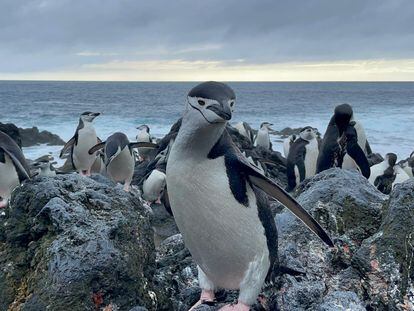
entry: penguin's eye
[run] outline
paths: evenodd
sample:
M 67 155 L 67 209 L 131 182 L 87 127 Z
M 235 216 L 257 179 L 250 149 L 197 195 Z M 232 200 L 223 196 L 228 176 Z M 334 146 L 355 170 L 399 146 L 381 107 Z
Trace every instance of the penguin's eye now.
M 198 104 L 201 106 L 204 106 L 205 105 L 205 101 L 201 100 L 198 100 Z
M 230 107 L 233 107 L 234 105 L 234 101 L 230 102 Z

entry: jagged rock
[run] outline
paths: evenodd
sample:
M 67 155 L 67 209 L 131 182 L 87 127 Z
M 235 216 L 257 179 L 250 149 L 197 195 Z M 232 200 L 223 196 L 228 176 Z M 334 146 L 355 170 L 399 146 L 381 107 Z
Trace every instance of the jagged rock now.
M 379 231 L 374 235 L 363 242 L 362 246 L 355 255 L 352 260 L 352 265 L 363 277 L 363 286 L 370 299 L 370 308 L 377 310 L 414 310 L 414 289 L 413 285 L 414 277 L 414 271 L 413 267 L 414 259 L 414 181 L 412 179 L 397 185 L 390 195 L 390 199 Z
M 33 146 L 41 144 L 54 145 L 64 145 L 66 141 L 64 141 L 57 135 L 45 130 L 41 131 L 36 127 L 30 128 L 19 128 L 19 132 L 22 139 L 22 147 L 28 147 Z
M 11 310 L 95 310 L 109 305 L 114 309 L 126 310 L 139 305 L 155 311 L 160 305 L 169 311 L 169 302 L 163 299 L 162 289 L 158 290 L 154 287 L 153 277 L 155 270 L 155 253 L 148 213 L 136 195 L 127 193 L 107 182 L 102 183 L 75 174 L 48 178 L 37 178 L 27 182 L 14 192 L 9 209 L 0 220 L 0 310 Z M 104 181 L 103 176 L 96 180 Z
M 0 123 L 0 131 L 4 132 L 5 133 L 9 136 L 17 143 L 20 148 L 22 147 L 22 139 L 19 130 L 15 125 L 10 123 L 6 124 Z
M 323 300 L 323 303 L 318 306 L 316 310 L 321 311 L 346 311 L 350 310 L 355 311 L 365 311 L 366 309 L 358 297 L 354 292 L 338 291 L 329 293 Z
M 376 153 L 372 153 L 367 156 L 368 162 L 370 166 L 371 167 L 376 164 L 380 163 L 385 159 L 380 155 L 382 154 Z

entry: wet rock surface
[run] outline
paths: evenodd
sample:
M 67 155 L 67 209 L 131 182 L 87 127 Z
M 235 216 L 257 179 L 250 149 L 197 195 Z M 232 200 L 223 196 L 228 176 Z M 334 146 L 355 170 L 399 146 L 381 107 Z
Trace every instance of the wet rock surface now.
M 116 310 L 128 310 L 135 306 L 144 306 L 149 310 L 155 310 L 160 306 L 168 308 L 169 304 L 155 287 L 153 280 L 155 269 L 155 253 L 148 213 L 136 195 L 123 192 L 122 187 L 114 187 L 110 182 L 104 183 L 74 174 L 50 178 L 37 178 L 26 183 L 14 192 L 11 203 L 11 207 L 1 219 L 0 230 L 0 310 L 11 310 L 99 310 L 106 307 Z M 103 176 L 96 180 L 104 181 Z

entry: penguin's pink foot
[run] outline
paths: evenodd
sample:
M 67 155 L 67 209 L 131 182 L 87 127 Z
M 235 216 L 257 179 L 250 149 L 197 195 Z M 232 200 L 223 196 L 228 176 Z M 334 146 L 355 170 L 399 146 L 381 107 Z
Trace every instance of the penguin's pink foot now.
M 202 290 L 201 294 L 200 299 L 197 303 L 190 308 L 189 311 L 193 311 L 194 310 L 200 305 L 205 302 L 214 302 L 215 300 L 215 295 L 213 290 Z
M 90 177 L 91 175 L 91 169 L 88 169 L 86 172 L 86 176 Z
M 161 197 L 158 197 L 156 201 L 154 202 L 157 204 L 161 204 Z
M 8 200 L 6 199 L 1 199 L 0 204 L 0 209 L 5 208 L 8 206 Z
M 129 192 L 130 190 L 130 184 L 129 183 L 125 183 L 124 186 L 124 191 Z
M 231 305 L 226 305 L 223 307 L 218 310 L 220 311 L 249 311 L 251 307 L 243 303 L 239 302 L 237 304 Z

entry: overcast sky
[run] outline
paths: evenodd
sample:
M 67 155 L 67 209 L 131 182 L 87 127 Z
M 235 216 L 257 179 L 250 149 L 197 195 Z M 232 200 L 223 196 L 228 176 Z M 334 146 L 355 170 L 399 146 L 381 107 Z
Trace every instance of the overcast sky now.
M 304 0 L 300 1 L 220 0 L 206 1 L 76 0 L 0 0 L 0 79 L 114 80 L 270 80 L 414 80 L 414 0 L 371 1 L 367 0 Z

